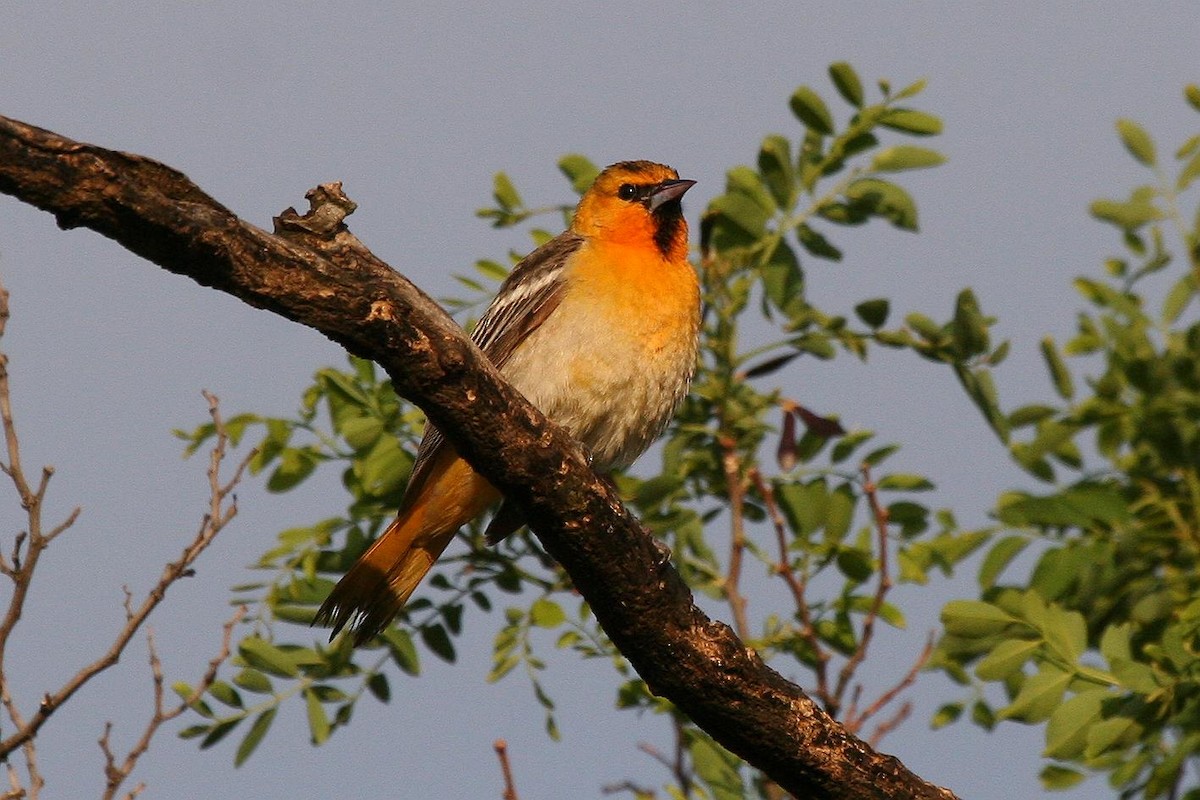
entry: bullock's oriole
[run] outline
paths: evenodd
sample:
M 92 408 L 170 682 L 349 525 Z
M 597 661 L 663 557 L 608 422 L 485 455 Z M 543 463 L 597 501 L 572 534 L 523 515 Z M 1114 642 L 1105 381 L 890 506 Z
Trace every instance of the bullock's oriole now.
M 598 471 L 628 466 L 659 436 L 687 391 L 697 356 L 699 321 L 699 287 L 688 257 L 688 232 L 679 201 L 695 181 L 681 180 L 674 169 L 645 160 L 615 163 L 602 172 L 581 199 L 569 229 L 532 252 L 516 266 L 475 328 L 472 338 L 516 389 L 587 448 Z M 386 628 L 461 526 L 501 499 L 500 493 L 470 467 L 436 429 L 428 425 L 398 516 L 347 572 L 318 611 L 317 624 L 331 624 L 335 634 L 349 622 L 359 644 Z M 489 527 L 489 540 L 497 541 L 521 525 L 519 513 L 502 505 Z

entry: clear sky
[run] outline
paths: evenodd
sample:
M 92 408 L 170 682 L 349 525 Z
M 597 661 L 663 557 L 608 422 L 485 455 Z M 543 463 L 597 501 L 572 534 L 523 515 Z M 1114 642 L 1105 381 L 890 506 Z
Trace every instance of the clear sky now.
M 1069 281 L 1119 249 L 1115 234 L 1085 214 L 1090 199 L 1124 194 L 1141 176 L 1112 133 L 1119 115 L 1141 120 L 1168 153 L 1197 127 L 1179 91 L 1199 79 L 1200 17 L 1192 3 L 508 3 L 451 12 L 420 4 L 238 2 L 85 4 L 45 1 L 0 7 L 0 113 L 94 143 L 155 157 L 181 170 L 246 219 L 262 226 L 319 181 L 340 180 L 360 206 L 350 226 L 376 252 L 435 296 L 454 292 L 453 273 L 528 242 L 474 218 L 497 170 L 506 170 L 530 200 L 559 202 L 569 195 L 553 164 L 563 152 L 581 152 L 601 164 L 634 157 L 664 161 L 699 183 L 684 205 L 691 219 L 722 186 L 726 168 L 753 161 L 763 134 L 800 135 L 786 100 L 801 82 L 832 96 L 824 71 L 832 60 L 849 60 L 865 79 L 931 80 L 917 104 L 945 119 L 945 135 L 930 143 L 952 159 L 943 169 L 903 177 L 921 207 L 919 236 L 878 228 L 834 232 L 845 262 L 809 264 L 810 291 L 823 305 L 845 308 L 867 297 L 891 296 L 894 309 L 946 317 L 960 288 L 972 285 L 1015 349 L 999 376 L 1005 406 L 1050 397 L 1036 345 L 1043 334 L 1067 335 L 1077 300 Z M 338 349 L 315 333 L 163 272 L 91 232 L 59 232 L 48 215 L 0 197 L 0 277 L 11 291 L 13 316 L 6 338 L 26 464 L 57 466 L 48 509 L 52 519 L 81 504 L 84 516 L 49 552 L 9 655 L 15 690 L 28 707 L 105 647 L 121 622 L 121 585 L 143 592 L 198 526 L 206 497 L 202 462 L 182 460 L 170 430 L 203 421 L 202 387 L 221 395 L 226 410 L 288 414 L 315 367 L 343 361 Z M 420 680 L 395 679 L 390 706 L 361 702 L 352 726 L 319 749 L 310 748 L 301 708 L 290 708 L 246 767 L 231 768 L 236 735 L 210 752 L 161 734 L 134 777 L 150 783 L 146 797 L 499 797 L 501 780 L 489 745 L 506 737 L 522 798 L 599 797 L 601 785 L 630 778 L 657 786 L 666 778 L 635 744 L 667 741 L 661 726 L 612 712 L 612 686 L 605 667 L 558 658 L 546 681 L 561 708 L 562 743 L 549 742 L 523 679 L 485 685 L 495 618 L 471 617 L 457 667 L 434 664 Z M 799 362 L 787 375 L 789 395 L 906 446 L 895 467 L 929 474 L 940 486 L 931 502 L 955 508 L 965 524 L 979 524 L 1000 490 L 1025 484 L 946 371 L 894 353 L 868 364 Z M 216 649 L 231 585 L 250 578 L 245 568 L 284 529 L 337 513 L 344 505 L 333 475 L 279 498 L 250 483 L 240 491 L 242 514 L 152 620 L 170 679 L 194 680 Z M 929 675 L 918 685 L 915 717 L 882 745 L 924 777 L 979 800 L 1035 796 L 1041 732 L 1008 723 L 989 736 L 963 724 L 933 734 L 926 720 L 954 689 Z M 150 683 L 140 639 L 113 672 L 92 684 L 47 725 L 39 741 L 49 797 L 96 797 L 104 785 L 97 739 L 107 718 L 116 721 L 115 746 L 126 749 L 149 712 Z M 973 592 L 971 568 L 952 584 L 895 594 L 910 614 L 910 629 L 882 640 L 875 677 L 881 682 L 915 654 L 945 599 Z M 15 497 L 0 487 L 0 529 L 6 540 L 22 523 Z M 1106 788 L 1096 780 L 1069 796 L 1098 797 Z

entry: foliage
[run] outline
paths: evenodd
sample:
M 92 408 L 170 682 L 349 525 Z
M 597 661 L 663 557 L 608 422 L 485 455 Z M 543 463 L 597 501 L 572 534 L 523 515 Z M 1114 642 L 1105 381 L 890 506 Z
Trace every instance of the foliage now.
M 1200 134 L 1190 138 L 1175 152 L 1175 175 L 1161 160 L 1151 136 L 1132 120 L 1119 120 L 1117 130 L 1125 149 L 1152 174 L 1152 182 L 1135 188 L 1126 200 L 1098 200 L 1090 206 L 1093 216 L 1119 230 L 1127 255 L 1105 261 L 1105 277 L 1078 277 L 1074 284 L 1090 308 L 1078 316 L 1075 335 L 1060 348 L 1050 337 L 1041 343 L 1056 400 L 1001 412 L 992 398 L 983 407 L 1016 462 L 1036 479 L 1054 487 L 1044 492 L 1012 491 L 1000 495 L 993 513 L 1005 531 L 992 542 L 979 572 L 980 600 L 952 602 L 942 612 L 946 631 L 934 662 L 958 681 L 977 683 L 970 718 L 987 729 L 1005 719 L 1046 726 L 1044 785 L 1056 789 L 1076 784 L 1091 770 L 1104 772 L 1123 797 L 1200 797 L 1200 609 L 1200 212 L 1186 213 L 1184 202 L 1200 173 Z M 1006 698 L 997 708 L 978 687 L 982 684 L 999 684 Z M 1031 572 L 1013 567 L 1014 560 L 1026 549 L 1036 554 Z M 968 702 L 944 706 L 937 722 L 958 718 Z M 1172 228 L 1183 244 L 1179 258 L 1165 244 Z M 1200 88 L 1189 86 L 1185 96 L 1200 112 Z
M 942 163 L 938 152 L 912 144 L 883 142 L 886 137 L 926 137 L 941 132 L 938 118 L 909 106 L 924 82 L 895 91 L 882 80 L 874 103 L 851 66 L 837 62 L 829 75 L 849 113 L 841 123 L 815 89 L 798 88 L 789 104 L 801 126 L 797 141 L 775 134 L 763 139 L 754 166 L 737 166 L 702 218 L 699 268 L 705 301 L 701 360 L 691 394 L 665 438 L 657 470 L 617 476 L 618 485 L 650 531 L 668 545 L 686 582 L 710 602 L 726 605 L 739 635 L 782 670 L 807 672 L 814 696 L 854 731 L 872 722 L 876 739 L 904 719 L 908 708 L 892 702 L 929 653 L 915 653 L 877 700 L 863 703 L 855 672 L 867 656 L 877 622 L 902 628 L 905 616 L 887 597 L 895 580 L 924 583 L 933 571 L 947 573 L 987 539 L 989 531 L 960 531 L 949 511 L 932 512 L 912 496 L 933 486 L 925 476 L 884 469 L 899 448 L 813 412 L 769 383 L 796 358 L 866 357 L 877 346 L 904 349 L 952 366 L 981 407 L 993 399 L 985 368 L 1002 360 L 1006 346 L 993 347 L 974 296 L 964 291 L 945 326 L 915 314 L 888 328 L 889 302 L 868 297 L 847 310 L 823 310 L 806 298 L 804 261 L 842 259 L 831 232 L 880 219 L 903 231 L 917 230 L 917 205 L 892 175 Z M 256 437 L 260 453 L 251 465 L 273 491 L 293 491 L 319 468 L 339 468 L 350 502 L 344 514 L 284 533 L 257 565 L 267 577 L 236 592 L 253 609 L 235 661 L 242 671 L 194 706 L 203 719 L 183 732 L 207 746 L 240 729 L 237 763 L 248 757 L 269 728 L 279 705 L 298 694 L 305 702 L 312 741 L 318 744 L 347 723 L 364 692 L 386 702 L 396 671 L 418 675 L 424 651 L 453 662 L 456 639 L 478 612 L 505 606 L 495 639 L 492 681 L 523 670 L 555 736 L 554 704 L 539 681 L 549 632 L 557 649 L 613 663 L 619 707 L 671 714 L 683 759 L 671 765 L 671 797 L 776 797 L 776 792 L 650 692 L 600 630 L 561 572 L 526 531 L 488 549 L 479 527 L 470 525 L 387 634 L 355 651 L 344 637 L 323 645 L 304 628 L 333 583 L 395 512 L 422 420 L 366 362 L 352 360 L 349 369 L 321 368 L 294 418 L 235 417 L 228 424 L 231 435 Z M 528 208 L 509 177 L 499 173 L 494 181 L 493 206 L 479 213 L 498 227 L 528 224 L 546 214 L 567 219 L 570 205 Z M 572 154 L 558 163 L 576 194 L 584 190 L 598 170 L 587 158 Z M 464 286 L 482 295 L 508 271 L 499 261 L 482 260 Z M 184 436 L 194 450 L 212 434 L 203 426 Z M 754 577 L 755 622 L 743 577 Z M 532 226 L 535 245 L 552 234 Z M 643 797 L 652 790 L 627 787 Z

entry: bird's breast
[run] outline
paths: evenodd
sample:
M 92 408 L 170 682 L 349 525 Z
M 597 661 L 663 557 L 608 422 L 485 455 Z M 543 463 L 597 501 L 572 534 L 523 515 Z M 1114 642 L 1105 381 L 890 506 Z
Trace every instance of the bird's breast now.
M 690 265 L 685 264 L 672 275 L 655 274 L 644 280 L 613 280 L 610 273 L 591 281 L 589 275 L 577 276 L 554 313 L 516 349 L 502 370 L 511 383 L 548 417 L 566 428 L 589 449 L 597 468 L 623 467 L 633 462 L 662 431 L 688 389 L 696 358 L 699 309 L 698 291 Z

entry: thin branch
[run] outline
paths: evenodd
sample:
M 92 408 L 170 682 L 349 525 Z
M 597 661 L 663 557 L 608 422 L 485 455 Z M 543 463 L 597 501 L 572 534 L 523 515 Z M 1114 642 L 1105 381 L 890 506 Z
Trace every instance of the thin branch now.
M 42 529 L 42 515 L 43 501 L 54 469 L 44 466 L 37 490 L 31 490 L 22 465 L 19 441 L 12 411 L 7 354 L 0 352 L 0 421 L 2 425 L 8 462 L 0 465 L 0 469 L 9 477 L 26 512 L 28 529 L 15 537 L 11 560 L 0 564 L 0 570 L 13 581 L 13 592 L 0 625 L 0 701 L 15 728 L 21 729 L 28 724 L 12 693 L 6 661 L 8 641 L 22 615 L 34 574 L 41 556 L 51 540 L 73 524 L 79 513 L 78 507 L 61 523 L 45 535 Z M 27 791 L 22 787 L 15 771 L 9 768 L 11 790 L 31 800 L 37 800 L 44 782 L 34 741 L 21 742 L 29 784 Z M 10 316 L 9 292 L 0 284 L 0 337 L 5 333 Z
M 247 608 L 242 605 L 224 625 L 220 649 L 199 681 L 181 702 L 168 709 L 165 704 L 164 678 L 161 661 L 158 655 L 152 630 L 147 631 L 147 642 L 153 686 L 154 712 L 138 740 L 119 765 L 109 743 L 113 725 L 111 721 L 107 723 L 99 742 L 105 761 L 106 786 L 102 800 L 111 800 L 136 766 L 138 760 L 149 748 L 151 741 L 163 724 L 177 717 L 199 700 L 216 681 L 219 669 L 228 659 L 232 651 L 232 631 L 247 613 Z M 140 783 L 125 796 L 125 800 L 133 800 L 145 787 L 145 783 Z
M 885 736 L 897 728 L 911 716 L 912 708 L 912 703 L 906 700 L 893 715 L 876 726 L 874 731 L 868 740 L 872 747 L 877 747 Z
M 128 605 L 126 623 L 105 653 L 99 658 L 82 668 L 59 689 L 44 696 L 37 710 L 28 720 L 14 721 L 17 730 L 0 742 L 0 758 L 6 757 L 16 748 L 32 741 L 50 716 L 95 676 L 117 663 L 128 643 L 163 599 L 168 589 L 181 578 L 190 574 L 194 563 L 219 533 L 237 514 L 236 502 L 224 504 L 217 470 L 226 453 L 228 438 L 215 396 L 204 392 L 217 432 L 217 441 L 211 454 L 208 478 L 212 494 L 209 511 L 204 517 L 196 535 L 184 549 L 179 559 L 166 565 L 157 582 L 135 610 Z M 24 567 L 29 573 L 36 564 L 34 538 L 31 536 L 30 555 Z M 10 706 L 11 701 L 4 691 L 5 705 Z M 252 452 L 246 455 L 243 463 L 254 456 Z M 15 709 L 13 704 L 9 709 L 11 717 Z M 0 668 L 0 681 L 5 678 Z M 0 396 L 4 385 L 0 382 Z
M 863 483 L 863 490 L 870 507 L 877 536 L 879 582 L 870 607 L 864 618 L 858 646 L 839 672 L 838 680 L 833 695 L 835 706 L 840 705 L 847 687 L 866 656 L 873 637 L 875 625 L 887 595 L 893 584 L 889 569 L 887 531 L 889 523 L 888 512 L 879 499 L 877 487 L 871 476 L 869 465 L 864 463 L 860 471 Z
M 687 757 L 688 753 L 686 745 L 684 725 L 677 714 L 672 714 L 672 719 L 675 741 L 675 755 L 671 768 L 675 779 L 679 786 L 683 798 L 691 797 L 693 785 L 693 778 L 688 766 Z
M 504 790 L 502 796 L 503 800 L 519 800 L 508 756 L 507 742 L 503 739 L 497 739 L 493 746 L 499 760 L 504 782 Z
M 857 732 L 861 730 L 865 722 L 895 700 L 899 694 L 914 684 L 918 675 L 928 661 L 932 654 L 935 642 L 935 635 L 930 633 L 922 650 L 904 676 L 894 685 L 878 697 L 871 705 L 859 712 L 855 709 L 856 701 L 847 712 L 843 721 L 848 730 Z M 879 735 L 878 730 L 873 739 Z
M 628 792 L 639 798 L 653 798 L 657 797 L 654 791 L 646 787 L 641 786 L 629 780 L 625 780 L 617 783 L 608 784 L 601 787 L 601 794 L 606 795 L 617 794 L 623 792 Z
M 746 545 L 744 505 L 745 484 L 740 474 L 740 465 L 733 440 L 721 436 L 720 443 L 723 451 L 722 464 L 729 497 L 731 520 L 730 552 L 728 570 L 723 586 L 734 620 L 734 629 L 740 639 L 746 639 L 750 635 L 746 610 L 747 600 L 740 590 L 740 580 L 744 553 Z
M 725 626 L 702 613 L 676 570 L 662 559 L 655 542 L 591 468 L 577 443 L 546 419 L 510 386 L 437 305 L 365 248 L 341 223 L 352 205 L 334 184 L 324 188 L 309 216 L 282 214 L 273 235 L 242 221 L 176 170 L 142 157 L 81 143 L 13 120 L 0 118 L 0 190 L 54 214 L 61 226 L 91 228 L 166 269 L 316 329 L 357 355 L 382 365 L 398 393 L 417 404 L 467 462 L 520 509 L 548 553 L 565 568 L 608 635 L 655 694 L 665 697 L 722 745 L 774 778 L 793 795 L 815 798 L 953 798 L 953 794 L 921 780 L 892 757 L 877 752 L 836 724 L 812 699 L 765 664 Z
M 789 551 L 786 522 L 778 506 L 773 488 L 757 469 L 751 469 L 750 478 L 765 506 L 774 528 L 779 556 L 775 571 L 784 581 L 791 591 L 800 623 L 800 635 L 813 652 L 813 669 L 817 683 L 813 692 L 829 711 L 831 699 L 828 684 L 828 664 L 831 656 L 818 637 L 805 591 L 806 583 L 794 572 Z

